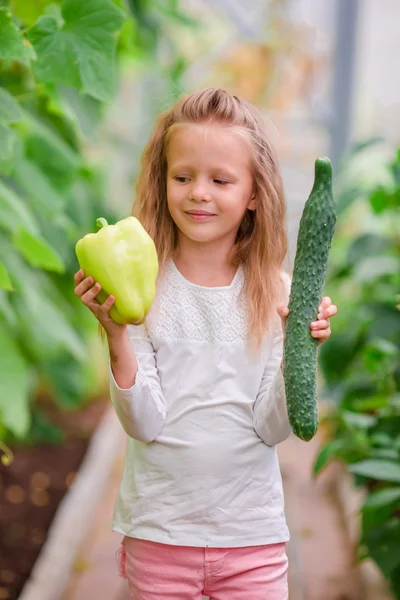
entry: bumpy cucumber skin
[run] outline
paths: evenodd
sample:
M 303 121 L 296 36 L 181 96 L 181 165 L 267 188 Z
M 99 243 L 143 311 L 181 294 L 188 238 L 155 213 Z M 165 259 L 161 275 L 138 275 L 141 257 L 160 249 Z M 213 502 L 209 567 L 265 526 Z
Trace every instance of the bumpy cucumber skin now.
M 317 339 L 311 336 L 310 323 L 317 319 L 319 305 L 321 300 L 330 248 L 336 224 L 336 212 L 332 194 L 332 168 L 328 158 L 323 157 L 316 160 L 314 185 L 303 210 L 299 228 L 289 304 L 289 313 L 286 323 L 286 331 L 284 345 L 284 380 L 289 421 L 295 435 L 305 441 L 311 440 L 318 429 L 318 419 L 316 390 L 317 386 Z

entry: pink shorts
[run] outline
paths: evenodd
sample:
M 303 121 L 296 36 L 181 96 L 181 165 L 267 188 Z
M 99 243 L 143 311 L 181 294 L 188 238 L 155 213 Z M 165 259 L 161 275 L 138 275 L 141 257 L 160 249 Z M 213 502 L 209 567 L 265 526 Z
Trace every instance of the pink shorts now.
M 233 548 L 206 548 L 174 546 L 125 537 L 118 557 L 121 576 L 127 578 L 129 585 L 129 600 L 201 600 L 203 594 L 213 600 L 288 600 L 288 586 L 287 579 L 288 561 L 285 549 L 285 542 L 261 546 Z

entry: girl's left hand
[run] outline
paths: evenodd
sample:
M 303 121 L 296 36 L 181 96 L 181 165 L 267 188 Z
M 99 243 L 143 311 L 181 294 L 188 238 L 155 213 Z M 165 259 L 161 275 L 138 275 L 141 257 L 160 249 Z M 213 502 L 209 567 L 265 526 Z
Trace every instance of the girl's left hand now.
M 319 306 L 317 320 L 310 323 L 311 336 L 318 339 L 317 346 L 328 340 L 331 334 L 330 321 L 329 319 L 337 313 L 338 309 L 336 305 L 332 304 L 332 301 L 330 297 L 323 297 Z M 285 336 L 286 320 L 290 310 L 282 303 L 277 308 L 278 313 L 282 321 L 282 328 Z

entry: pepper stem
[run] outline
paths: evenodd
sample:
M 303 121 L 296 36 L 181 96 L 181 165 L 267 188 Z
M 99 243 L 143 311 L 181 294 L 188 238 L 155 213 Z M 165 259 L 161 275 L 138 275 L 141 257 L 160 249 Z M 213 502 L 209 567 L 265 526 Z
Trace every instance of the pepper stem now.
M 108 226 L 108 223 L 106 219 L 101 217 L 96 220 L 96 225 L 99 229 L 100 228 Z

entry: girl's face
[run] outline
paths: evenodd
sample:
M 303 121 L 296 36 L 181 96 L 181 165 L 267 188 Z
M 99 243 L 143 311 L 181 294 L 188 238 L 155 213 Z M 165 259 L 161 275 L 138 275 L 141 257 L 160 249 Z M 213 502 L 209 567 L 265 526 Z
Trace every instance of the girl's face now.
M 172 134 L 167 149 L 167 195 L 169 211 L 182 236 L 199 243 L 213 242 L 224 239 L 233 246 L 239 226 L 247 209 L 255 210 L 254 186 L 250 160 L 249 146 L 239 134 L 220 124 L 190 125 L 178 125 Z

